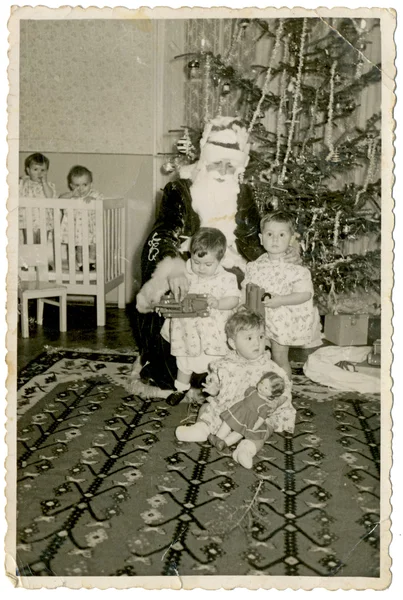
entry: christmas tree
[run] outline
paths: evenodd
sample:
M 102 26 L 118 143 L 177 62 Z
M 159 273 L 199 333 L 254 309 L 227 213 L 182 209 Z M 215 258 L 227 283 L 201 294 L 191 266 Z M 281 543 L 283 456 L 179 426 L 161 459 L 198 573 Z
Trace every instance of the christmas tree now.
M 193 95 L 197 94 L 204 113 L 198 122 L 188 123 L 178 146 L 180 151 L 173 154 L 166 166 L 167 171 L 197 159 L 198 144 L 206 119 L 219 114 L 240 115 L 248 127 L 251 145 L 250 160 L 243 180 L 252 186 L 260 213 L 279 208 L 292 211 L 296 217 L 303 262 L 311 269 L 317 300 L 324 311 L 331 311 L 350 299 L 351 312 L 366 312 L 370 303 L 377 305 L 380 291 L 380 251 L 381 189 L 379 170 L 381 149 L 380 136 L 380 103 L 361 124 L 356 116 L 365 98 L 366 91 L 381 81 L 381 66 L 368 59 L 370 44 L 379 39 L 379 20 L 344 19 L 291 18 L 287 19 L 232 20 L 232 40 L 225 55 L 214 53 L 203 38 L 200 49 L 184 54 Z M 266 44 L 266 64 L 248 63 L 252 44 Z

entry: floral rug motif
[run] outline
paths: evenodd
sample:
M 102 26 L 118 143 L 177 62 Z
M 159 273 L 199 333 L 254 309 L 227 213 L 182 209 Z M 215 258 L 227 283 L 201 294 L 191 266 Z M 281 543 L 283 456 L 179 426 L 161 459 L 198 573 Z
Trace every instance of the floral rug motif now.
M 60 350 L 38 356 L 19 375 L 17 569 L 21 576 L 90 576 L 235 575 L 379 577 L 379 397 L 344 392 L 338 393 L 308 381 L 299 366 L 295 364 L 293 402 L 298 411 L 295 434 L 274 434 L 256 458 L 252 471 L 246 470 L 233 461 L 230 451 L 219 453 L 207 443 L 179 443 L 173 433 L 179 422 L 194 422 L 198 409 L 189 403 L 170 408 L 163 400 L 142 399 L 129 393 L 127 383 L 136 355 Z

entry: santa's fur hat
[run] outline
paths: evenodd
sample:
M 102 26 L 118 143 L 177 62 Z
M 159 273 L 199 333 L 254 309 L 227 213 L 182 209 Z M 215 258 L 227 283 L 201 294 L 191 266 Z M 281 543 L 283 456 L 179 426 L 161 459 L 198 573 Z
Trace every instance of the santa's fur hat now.
M 228 159 L 234 164 L 236 171 L 236 175 L 243 173 L 249 161 L 249 155 L 250 145 L 248 141 L 248 132 L 241 120 L 235 117 L 225 117 L 221 116 L 213 119 L 206 124 L 200 143 L 200 157 L 197 163 L 183 166 L 180 171 L 180 177 L 194 179 L 201 166 Z
M 208 163 L 228 159 L 232 161 L 244 169 L 248 162 L 250 145 L 248 142 L 248 132 L 240 119 L 232 117 L 223 117 L 221 116 L 211 120 L 205 127 L 200 143 L 201 154 L 200 158 L 203 162 Z

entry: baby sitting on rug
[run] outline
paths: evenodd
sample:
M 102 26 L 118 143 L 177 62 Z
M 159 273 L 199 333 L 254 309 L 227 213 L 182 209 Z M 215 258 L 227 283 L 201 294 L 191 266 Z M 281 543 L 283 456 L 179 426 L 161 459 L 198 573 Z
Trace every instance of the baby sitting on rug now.
M 228 319 L 225 329 L 229 346 L 231 350 L 224 358 L 213 361 L 209 366 L 210 372 L 205 383 L 205 390 L 210 396 L 200 410 L 195 424 L 188 426 L 179 426 L 176 430 L 177 440 L 184 441 L 204 442 L 208 440 L 210 435 L 222 437 L 223 420 L 231 409 L 237 413 L 235 405 L 243 400 L 247 390 L 261 382 L 263 375 L 269 372 L 279 378 L 283 385 L 279 384 L 278 380 L 270 382 L 271 393 L 273 396 L 273 388 L 278 389 L 283 388 L 280 396 L 275 399 L 277 406 L 272 410 L 268 410 L 264 425 L 258 427 L 263 430 L 261 435 L 246 437 L 240 441 L 233 454 L 233 459 L 246 468 L 253 468 L 253 458 L 274 431 L 294 431 L 296 412 L 291 402 L 291 383 L 282 368 L 271 360 L 270 352 L 265 350 L 265 325 L 263 316 L 243 307 Z M 228 446 L 239 441 L 244 436 L 236 431 L 230 432 L 228 427 L 229 439 L 225 438 Z M 255 424 L 256 410 L 250 420 Z

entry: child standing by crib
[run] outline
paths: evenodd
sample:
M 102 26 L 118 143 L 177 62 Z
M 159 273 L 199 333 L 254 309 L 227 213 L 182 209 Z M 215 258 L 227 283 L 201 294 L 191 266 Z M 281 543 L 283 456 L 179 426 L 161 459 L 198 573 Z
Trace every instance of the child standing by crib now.
M 232 311 L 239 304 L 240 292 L 235 274 L 227 272 L 220 264 L 225 254 L 226 248 L 226 238 L 220 230 L 213 228 L 200 228 L 198 232 L 192 237 L 190 245 L 190 259 L 186 264 L 187 277 L 189 281 L 189 293 L 207 294 L 207 301 L 210 311 L 208 317 L 182 318 L 174 318 L 166 319 L 160 333 L 171 345 L 171 354 L 175 356 L 178 370 L 175 382 L 176 391 L 167 398 L 167 404 L 176 405 L 182 400 L 190 386 L 191 377 L 194 372 L 200 374 L 207 372 L 209 362 L 215 358 L 225 355 L 228 350 L 225 333 L 225 324 Z
M 247 264 L 245 272 L 244 287 L 248 283 L 254 283 L 270 294 L 272 298 L 264 298 L 265 312 L 266 335 L 270 340 L 273 360 L 284 370 L 291 380 L 291 369 L 288 358 L 289 346 L 302 346 L 311 342 L 319 329 L 319 316 L 317 308 L 313 304 L 313 288 L 310 271 L 306 267 L 285 262 L 284 257 L 295 236 L 295 224 L 291 214 L 281 211 L 275 211 L 264 216 L 261 220 L 259 238 L 266 252 L 256 260 Z
M 265 324 L 263 315 L 242 307 L 228 319 L 225 328 L 230 350 L 226 356 L 210 363 L 208 376 L 204 387 L 209 396 L 200 409 L 196 423 L 177 427 L 175 434 L 179 441 L 195 442 L 216 441 L 213 436 L 221 435 L 224 429 L 223 424 L 228 410 L 242 402 L 252 386 L 257 386 L 262 380 L 264 374 L 271 372 L 275 380 L 272 386 L 281 393 L 276 399 L 277 405 L 265 413 L 265 425 L 261 427 L 262 435 L 243 439 L 239 441 L 242 436 L 232 431 L 226 439 L 227 446 L 239 442 L 233 453 L 233 459 L 246 468 L 252 468 L 253 458 L 273 431 L 294 431 L 296 411 L 291 402 L 291 384 L 283 370 L 271 359 L 270 352 L 265 349 Z M 253 410 L 249 420 L 253 420 L 255 411 Z
M 102 199 L 104 196 L 92 188 L 93 176 L 91 171 L 85 167 L 80 165 L 76 165 L 70 169 L 67 178 L 68 186 L 70 191 L 60 195 L 60 198 L 71 199 L 83 199 L 87 202 Z M 83 261 L 83 236 L 82 215 L 81 211 L 75 211 L 74 216 L 75 247 L 76 265 L 80 269 L 82 269 Z M 89 256 L 90 270 L 95 270 L 96 258 L 96 242 L 95 211 L 91 210 L 88 213 L 88 230 Z M 67 243 L 68 237 L 68 226 L 67 215 L 64 215 L 61 224 L 61 229 L 62 241 Z
M 35 198 L 57 198 L 55 185 L 47 180 L 50 161 L 46 156 L 40 153 L 34 153 L 25 158 L 25 176 L 21 177 L 19 183 L 19 194 L 22 197 Z M 26 243 L 26 211 L 20 208 L 19 215 L 19 221 L 20 243 Z M 40 225 L 39 220 L 39 211 L 35 209 L 32 216 L 33 218 L 34 241 L 36 244 L 39 240 Z M 47 227 L 47 231 L 53 231 L 53 210 L 48 210 L 46 215 Z

